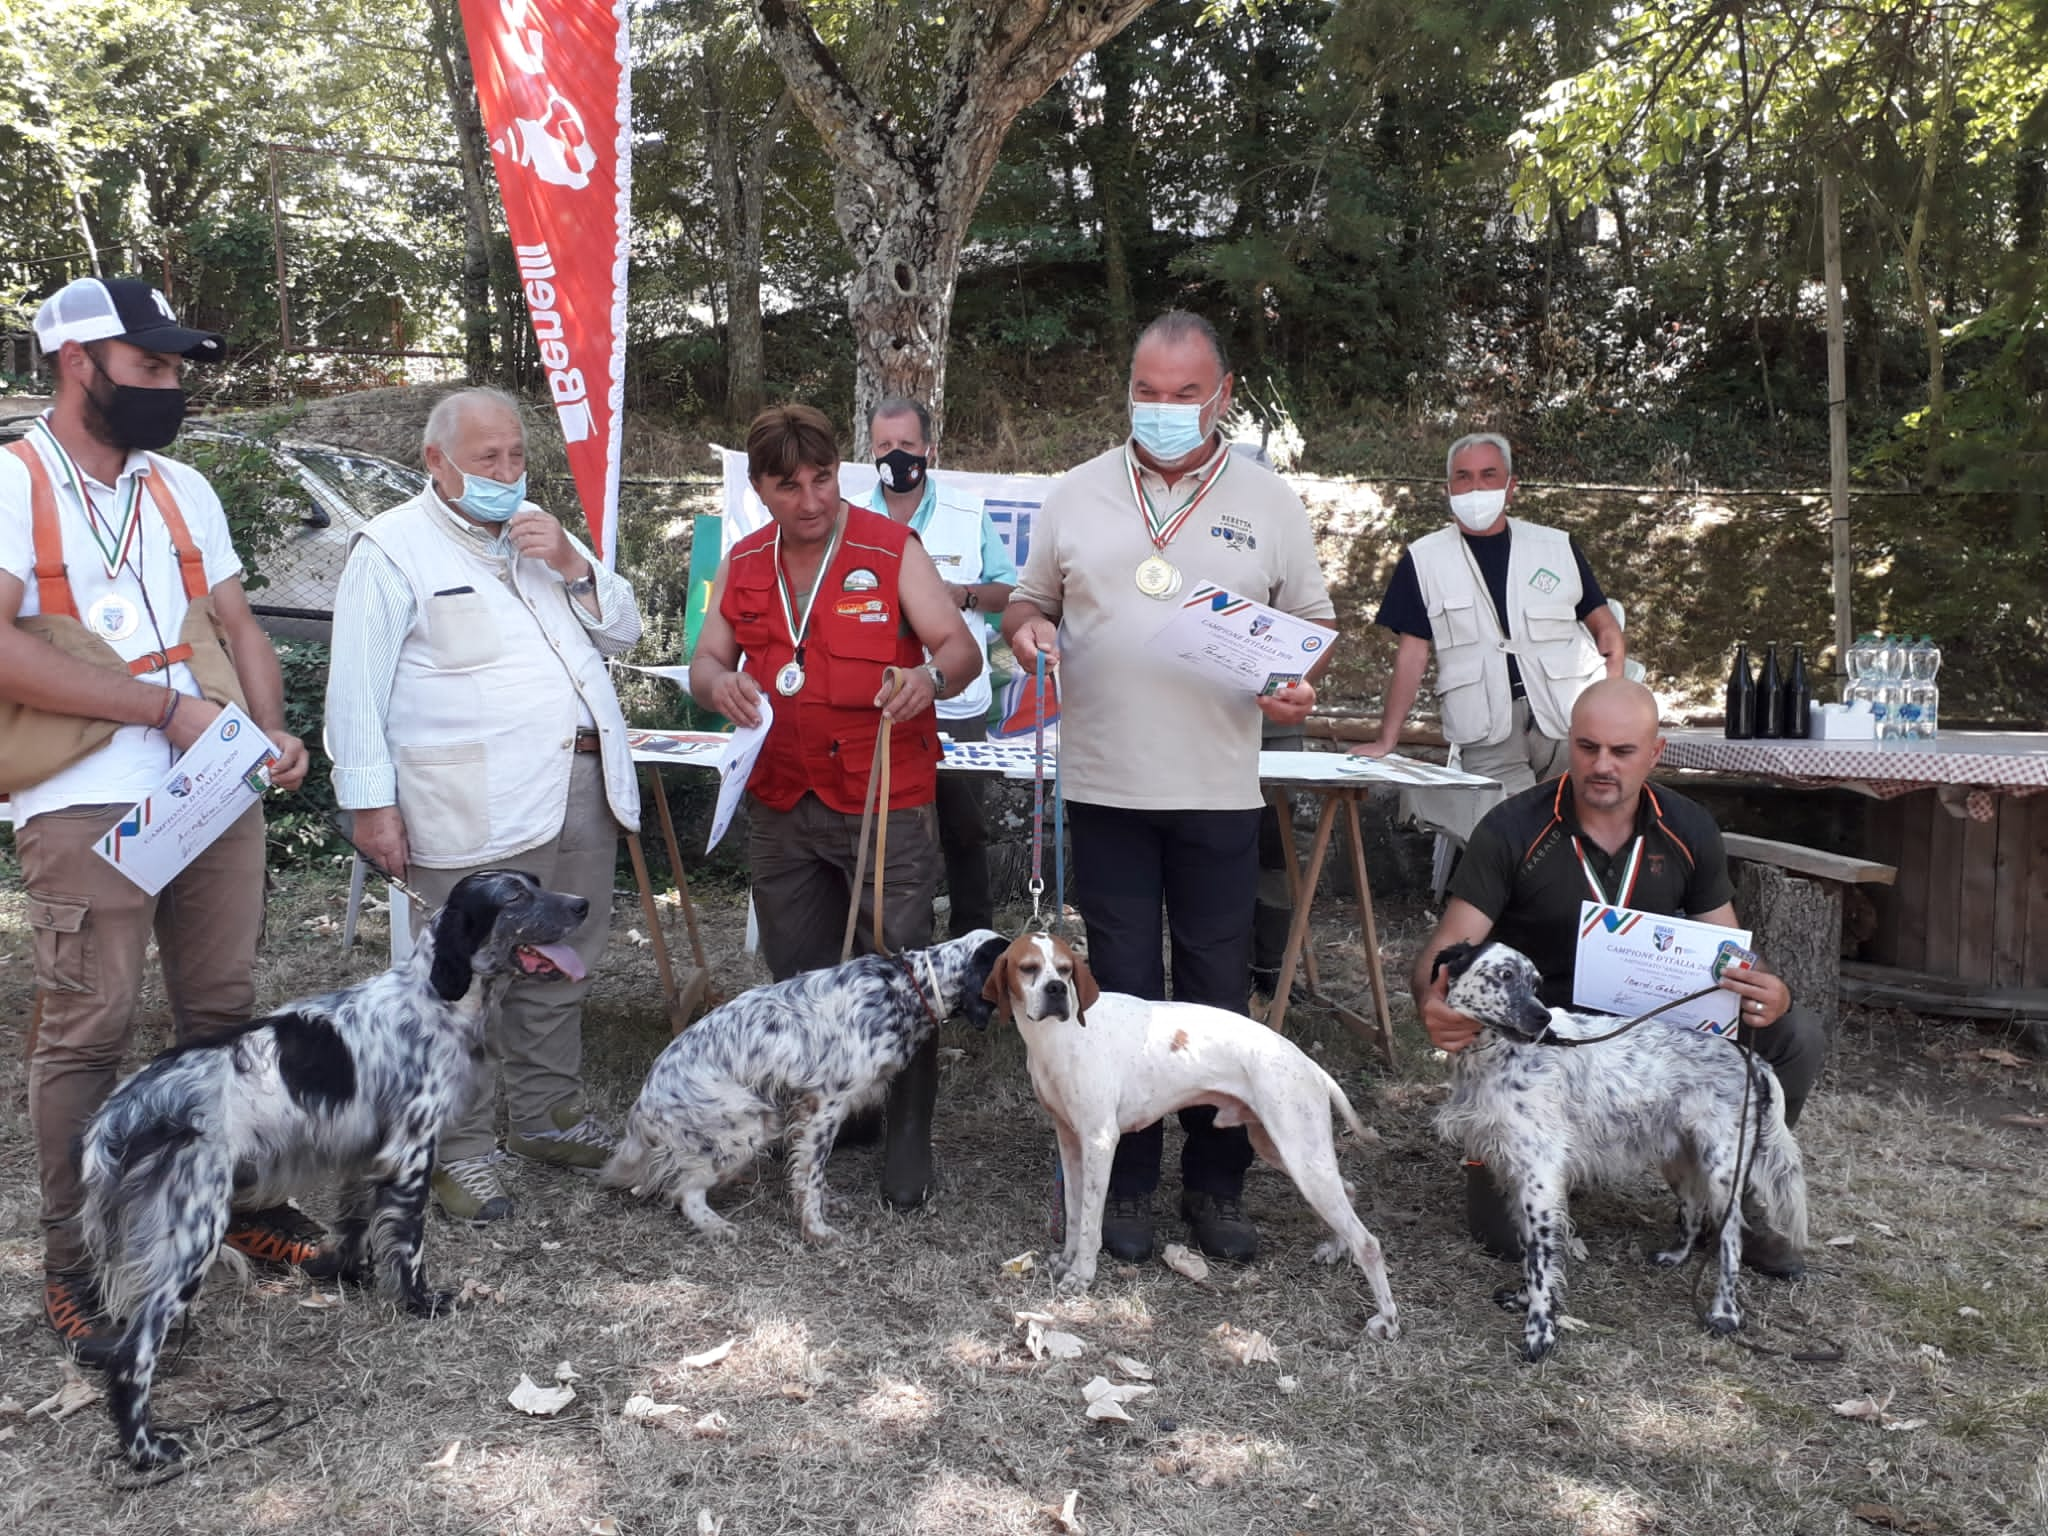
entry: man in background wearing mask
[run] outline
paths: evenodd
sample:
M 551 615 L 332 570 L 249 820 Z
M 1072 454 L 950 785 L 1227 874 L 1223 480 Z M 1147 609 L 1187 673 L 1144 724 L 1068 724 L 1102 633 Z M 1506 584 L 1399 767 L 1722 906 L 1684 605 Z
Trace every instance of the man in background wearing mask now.
M 582 978 L 514 981 L 489 1028 L 490 1056 L 503 1067 L 508 1149 L 527 1159 L 585 1170 L 603 1165 L 616 1138 L 585 1106 L 581 1078 L 581 1007 L 608 936 L 618 836 L 638 828 L 639 800 L 624 722 L 604 660 L 635 644 L 642 625 L 630 583 L 600 563 L 556 519 L 525 499 L 525 435 L 516 400 L 497 390 L 456 390 L 433 407 L 423 434 L 429 488 L 375 520 L 355 538 L 337 593 L 325 728 L 338 804 L 354 812 L 353 838 L 364 854 L 438 904 L 467 873 L 516 866 L 550 888 L 587 897 L 590 915 L 570 941 L 586 972 Z M 433 1176 L 435 1198 L 451 1217 L 482 1224 L 513 1214 L 498 1167 L 495 1072 L 480 1076 L 473 1102 L 442 1135 Z M 415 936 L 430 915 L 414 908 Z
M 305 747 L 284 729 L 282 676 L 271 644 L 250 611 L 221 501 L 198 471 L 158 454 L 175 439 L 185 412 L 182 367 L 223 358 L 222 337 L 179 326 L 165 297 L 139 279 L 78 279 L 39 307 L 36 333 L 56 372 L 55 405 L 0 457 L 0 700 L 15 707 L 0 730 L 0 789 L 11 791 L 16 847 L 24 875 L 41 1017 L 29 1058 L 29 1097 L 42 1193 L 46 1319 L 81 1362 L 102 1367 L 118 1337 L 102 1308 L 78 1221 L 83 1198 L 76 1146 L 89 1120 L 111 1090 L 130 1036 L 149 941 L 154 933 L 177 1038 L 241 1023 L 254 1014 L 254 967 L 264 914 L 265 828 L 261 808 L 253 805 L 153 898 L 93 850 L 129 807 L 150 794 L 229 702 L 240 704 L 280 752 L 270 771 L 273 786 L 294 790 L 307 772 Z M 253 1257 L 332 1275 L 335 1260 L 320 1228 L 289 1206 L 235 1212 L 227 1242 Z
M 954 741 L 985 741 L 992 694 L 987 668 L 990 615 L 1001 615 L 1016 579 L 1014 564 L 986 512 L 980 496 L 930 476 L 933 448 L 930 413 L 922 403 L 900 397 L 883 400 L 870 419 L 871 450 L 880 479 L 870 507 L 916 533 L 983 653 L 983 671 L 957 694 L 936 703 L 941 729 Z M 995 927 L 983 806 L 986 782 L 980 774 L 942 773 L 938 776 L 935 808 L 949 900 L 949 933 L 952 938 Z
M 1231 451 L 1219 424 L 1229 415 L 1232 379 L 1216 332 L 1200 316 L 1173 310 L 1147 326 L 1134 351 L 1129 388 L 1131 439 L 1064 475 L 1045 499 L 1003 628 L 1020 666 L 1031 667 L 1040 652 L 1061 659 L 1061 764 L 1073 844 L 1075 901 L 1086 924 L 1090 967 L 1103 989 L 1163 1000 L 1162 904 L 1171 938 L 1173 997 L 1245 1013 L 1248 1001 L 1262 801 L 1258 767 L 1262 715 L 1286 726 L 1306 719 L 1316 695 L 1308 678 L 1265 697 L 1233 693 L 1146 647 L 1180 608 L 1175 599 L 1203 580 L 1327 627 L 1333 617 L 1305 507 L 1279 475 Z M 1258 1232 L 1239 1204 L 1252 1152 L 1244 1127 L 1216 1128 L 1214 1108 L 1183 1110 L 1182 1213 L 1205 1253 L 1241 1262 L 1255 1256 Z M 1122 1137 L 1111 1169 L 1103 1246 L 1127 1263 L 1150 1256 L 1164 1132 L 1158 1123 Z
M 1498 781 L 1509 797 L 1564 771 L 1571 710 L 1580 692 L 1600 678 L 1622 676 L 1626 643 L 1597 580 L 1574 541 L 1561 531 L 1506 516 L 1516 485 L 1509 442 L 1496 434 L 1470 434 L 1455 441 L 1447 453 L 1447 490 L 1454 521 L 1403 550 L 1375 620 L 1401 637 L 1377 740 L 1351 749 L 1376 758 L 1394 751 L 1434 646 L 1443 733 L 1458 749 L 1463 770 Z M 1462 838 L 1470 825 L 1449 829 Z

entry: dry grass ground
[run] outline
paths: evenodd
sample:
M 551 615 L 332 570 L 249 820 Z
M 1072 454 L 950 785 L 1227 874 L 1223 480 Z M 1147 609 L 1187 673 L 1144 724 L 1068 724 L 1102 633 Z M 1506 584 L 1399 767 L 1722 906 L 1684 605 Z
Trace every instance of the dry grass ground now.
M 1639 1254 L 1668 1211 L 1649 1187 L 1584 1200 L 1569 1311 L 1585 1322 L 1541 1368 L 1519 1361 L 1513 1321 L 1487 1299 L 1504 1274 L 1462 1239 L 1454 1161 L 1429 1130 L 1443 1072 L 1403 1018 L 1403 1073 L 1375 1079 L 1354 1043 L 1314 1007 L 1295 1012 L 1296 1034 L 1336 1070 L 1385 1143 L 1342 1152 L 1368 1222 L 1386 1242 L 1405 1331 L 1391 1346 L 1364 1341 L 1362 1286 L 1310 1262 L 1317 1224 L 1283 1178 L 1255 1171 L 1247 1200 L 1264 1225 L 1261 1261 L 1197 1285 L 1159 1265 L 1107 1270 L 1086 1300 L 1055 1301 L 1043 1273 L 1007 1275 L 1004 1260 L 1045 1246 L 1051 1140 L 1028 1092 L 1018 1040 L 949 1030 L 935 1206 L 915 1217 L 886 1215 L 872 1199 L 878 1152 L 845 1149 L 831 1168 L 854 1241 L 832 1254 L 802 1249 L 773 1169 L 726 1199 L 743 1233 L 735 1247 L 707 1247 L 675 1216 L 600 1192 L 588 1178 L 515 1165 L 516 1221 L 475 1233 L 433 1219 L 428 1256 L 439 1281 L 478 1293 L 455 1318 L 422 1325 L 369 1296 L 311 1308 L 303 1284 L 243 1285 L 217 1271 L 159 1407 L 219 1455 L 161 1488 L 128 1490 L 98 1405 L 60 1422 L 21 1413 L 60 1385 L 57 1351 L 38 1319 L 36 1200 L 21 1061 L 29 972 L 18 868 L 0 867 L 0 1399 L 0 1531 L 28 1533 L 434 1532 L 438 1534 L 628 1532 L 1053 1533 L 1068 1489 L 1087 1532 L 1818 1533 L 1893 1528 L 1938 1533 L 2048 1530 L 2048 1332 L 2040 1132 L 1996 1117 L 2042 1110 L 2042 1070 L 1982 1058 L 1991 1038 L 1884 1017 L 1856 1016 L 1804 1125 L 1818 1240 L 1808 1282 L 1748 1286 L 1751 1349 L 1706 1338 L 1692 1322 L 1692 1276 L 1653 1272 Z M 620 1113 L 663 1039 L 648 954 L 624 911 L 587 1027 L 595 1092 Z M 373 917 L 364 951 L 338 950 L 339 882 L 295 877 L 275 892 L 260 995 L 276 1001 L 365 972 L 384 935 Z M 1079 1394 L 1113 1351 L 1149 1363 L 1157 1378 L 1125 1424 L 1089 1422 Z M 547 1382 L 564 1360 L 577 1370 L 577 1400 L 555 1419 L 524 1418 L 505 1402 L 523 1372 Z M 1080 1359 L 1032 1361 L 1012 1315 L 1041 1308 L 1086 1343 Z M 240 1451 L 234 1408 L 274 1393 L 310 1423 Z M 729 898 L 705 910 L 725 985 L 756 979 Z M 1221 1324 L 1268 1335 L 1278 1363 L 1239 1366 L 1214 1337 Z M 1836 1415 L 1832 1403 L 1885 1398 L 1896 1431 Z M 1336 914 L 1318 939 L 1339 981 L 1351 979 Z M 1390 951 L 1413 944 L 1424 914 L 1387 912 Z M 623 1414 L 636 1393 L 681 1410 L 644 1423 Z M 162 998 L 145 999 L 145 1042 L 160 1040 Z M 1840 1363 L 1798 1363 L 1788 1355 L 1841 1345 Z M 683 1360 L 731 1339 L 723 1362 L 692 1369 Z

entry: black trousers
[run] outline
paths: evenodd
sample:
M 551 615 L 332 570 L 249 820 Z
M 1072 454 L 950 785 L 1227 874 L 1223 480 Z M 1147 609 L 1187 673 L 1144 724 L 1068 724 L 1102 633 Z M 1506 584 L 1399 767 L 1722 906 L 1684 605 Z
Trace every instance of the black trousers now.
M 1253 927 L 1253 975 L 1260 990 L 1270 992 L 1282 962 L 1293 910 L 1286 874 L 1286 844 L 1295 835 L 1290 821 L 1285 825 L 1269 799 L 1260 812 L 1257 878 Z M 1266 751 L 1306 751 L 1306 733 L 1297 728 L 1274 727 L 1267 721 L 1260 746 Z
M 1249 993 L 1252 902 L 1258 879 L 1259 811 L 1147 811 L 1068 802 L 1067 816 L 1073 851 L 1074 899 L 1087 927 L 1089 966 L 1102 989 L 1162 1001 L 1168 996 L 1161 938 L 1171 935 L 1173 998 L 1245 1013 Z M 1214 1108 L 1200 1107 L 1179 1112 L 1186 1138 L 1181 1159 L 1184 1189 L 1236 1199 L 1254 1154 L 1243 1126 L 1216 1129 Z M 1160 1181 L 1164 1126 L 1158 1123 L 1120 1138 L 1108 1189 L 1113 1197 L 1149 1197 Z
M 949 937 L 959 938 L 975 930 L 995 928 L 984 804 L 988 779 L 980 773 L 939 772 L 935 802 L 939 839 L 950 906 Z M 947 719 L 941 723 L 947 735 L 956 741 L 975 742 L 987 740 L 987 719 Z

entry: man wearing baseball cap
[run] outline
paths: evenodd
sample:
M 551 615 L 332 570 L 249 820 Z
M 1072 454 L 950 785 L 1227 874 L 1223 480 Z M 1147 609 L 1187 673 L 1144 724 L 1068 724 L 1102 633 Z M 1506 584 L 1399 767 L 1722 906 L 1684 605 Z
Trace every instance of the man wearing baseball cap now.
M 274 650 L 250 611 L 220 500 L 198 471 L 158 454 L 174 440 L 185 413 L 184 365 L 220 361 L 222 337 L 179 325 L 165 297 L 140 279 L 78 279 L 55 292 L 37 311 L 37 338 L 56 368 L 55 404 L 0 455 L 0 792 L 10 793 L 29 907 L 41 1018 L 29 1061 L 29 1095 L 41 1182 L 46 1318 L 81 1362 L 102 1365 L 116 1337 L 102 1310 L 79 1227 L 82 1196 L 76 1142 L 112 1087 L 130 1036 L 148 942 L 154 933 L 178 1037 L 243 1021 L 254 1013 L 253 966 L 262 926 L 265 862 L 264 817 L 255 806 L 153 898 L 92 851 L 126 809 L 147 795 L 229 701 L 241 705 L 279 750 L 271 783 L 293 790 L 306 775 L 305 747 L 283 728 L 282 678 Z M 289 1206 L 236 1214 L 229 1243 L 275 1263 L 332 1264 L 321 1229 Z

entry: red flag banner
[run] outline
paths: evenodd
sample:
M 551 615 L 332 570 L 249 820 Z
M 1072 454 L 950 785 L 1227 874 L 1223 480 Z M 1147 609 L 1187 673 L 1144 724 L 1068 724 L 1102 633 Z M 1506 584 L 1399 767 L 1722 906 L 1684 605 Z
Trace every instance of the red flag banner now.
M 465 31 L 521 284 L 594 549 L 608 566 L 615 558 L 623 399 L 630 172 L 629 76 L 626 0 L 460 0 Z

